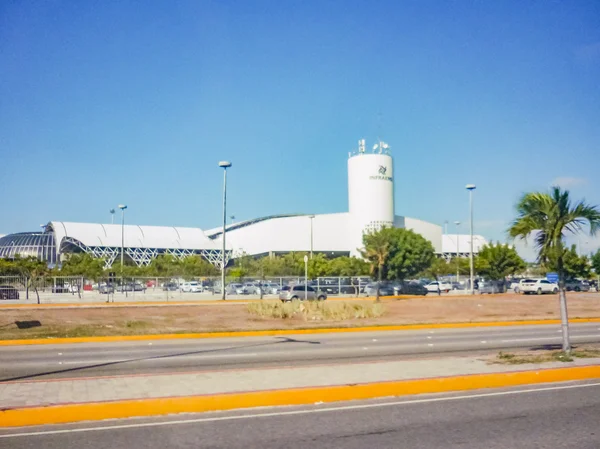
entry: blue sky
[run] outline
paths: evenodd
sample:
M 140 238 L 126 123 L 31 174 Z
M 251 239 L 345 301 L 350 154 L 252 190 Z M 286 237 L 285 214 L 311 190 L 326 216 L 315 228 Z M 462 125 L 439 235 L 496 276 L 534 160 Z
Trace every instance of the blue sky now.
M 347 154 L 361 137 L 372 143 L 378 136 L 390 143 L 395 160 L 396 213 L 443 224 L 444 220 L 466 222 L 469 210 L 465 183 L 477 183 L 475 231 L 491 239 L 503 240 L 519 194 L 531 190 L 543 190 L 556 181 L 592 203 L 600 203 L 600 39 L 600 3 L 596 1 L 196 1 L 134 1 L 76 2 L 56 1 L 7 1 L 0 4 L 0 151 L 3 168 L 0 183 L 0 234 L 32 229 L 49 220 L 110 222 L 109 209 L 122 202 L 129 205 L 127 222 L 140 224 L 215 227 L 220 222 L 222 174 L 216 163 L 224 158 L 234 162 L 229 177 L 229 211 L 239 220 L 277 213 L 321 213 L 347 210 Z

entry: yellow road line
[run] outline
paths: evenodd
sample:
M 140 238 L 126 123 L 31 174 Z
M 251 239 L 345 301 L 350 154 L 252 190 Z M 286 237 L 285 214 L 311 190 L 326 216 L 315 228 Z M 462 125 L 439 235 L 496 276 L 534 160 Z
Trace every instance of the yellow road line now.
M 423 324 L 381 326 L 334 328 L 322 328 L 300 329 L 244 331 L 216 332 L 169 334 L 130 335 L 124 336 L 103 336 L 89 337 L 55 338 L 24 339 L 16 340 L 0 340 L 0 346 L 59 344 L 112 342 L 129 341 L 159 340 L 194 339 L 219 338 L 247 337 L 332 333 L 374 332 L 381 331 L 402 331 L 436 329 L 446 329 L 515 326 L 560 324 L 560 320 L 531 320 L 525 321 L 481 322 L 455 323 Z M 569 323 L 595 323 L 600 322 L 600 318 L 591 318 L 587 319 L 571 319 Z
M 250 392 L 204 396 L 179 397 L 61 405 L 44 407 L 19 408 L 0 411 L 0 427 L 11 427 L 69 423 L 83 421 L 126 418 L 184 413 L 192 413 L 287 405 L 302 405 L 326 402 L 361 400 L 385 397 L 505 387 L 532 384 L 581 380 L 600 378 L 600 366 L 589 366 L 503 373 L 483 374 L 427 379 L 336 386 Z

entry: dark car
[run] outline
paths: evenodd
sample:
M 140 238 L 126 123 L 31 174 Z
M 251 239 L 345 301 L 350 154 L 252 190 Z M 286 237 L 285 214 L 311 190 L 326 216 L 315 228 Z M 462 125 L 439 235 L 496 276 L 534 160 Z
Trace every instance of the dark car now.
M 386 282 L 382 282 L 379 288 L 379 292 L 380 296 L 395 296 L 395 291 L 394 286 L 391 284 Z M 377 283 L 371 283 L 365 286 L 364 293 L 366 297 L 376 296 L 377 292 Z
M 11 286 L 7 285 L 0 285 L 0 300 L 19 299 L 19 293 L 17 289 Z
M 428 294 L 428 289 L 418 282 L 404 282 L 395 286 L 395 289 L 397 289 L 398 294 L 409 295 L 419 295 L 424 296 Z
M 98 292 L 101 294 L 110 294 L 114 293 L 115 290 L 113 285 L 111 284 L 100 284 L 98 288 Z
M 177 291 L 179 288 L 177 283 L 173 282 L 167 282 L 169 283 L 165 283 L 162 288 L 164 292 L 165 291 Z
M 122 284 L 116 286 L 116 291 L 119 292 L 127 292 L 134 291 L 134 288 L 132 284 Z

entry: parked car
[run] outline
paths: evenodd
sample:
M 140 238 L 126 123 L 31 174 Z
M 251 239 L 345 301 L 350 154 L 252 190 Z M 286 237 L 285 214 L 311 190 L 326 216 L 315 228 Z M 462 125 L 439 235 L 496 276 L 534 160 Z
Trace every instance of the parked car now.
M 120 284 L 116 286 L 116 291 L 119 292 L 127 292 L 134 291 L 134 284 L 130 283 L 123 283 L 125 284 Z
M 305 300 L 303 299 L 313 300 L 317 299 L 319 300 L 323 300 L 327 299 L 327 294 L 322 291 L 318 291 L 314 287 L 310 286 L 300 285 L 296 285 L 292 286 L 286 286 L 282 288 L 279 294 L 279 299 L 284 302 L 295 300 Z
M 232 283 L 228 285 L 227 284 L 225 292 L 229 295 L 234 294 L 245 294 L 245 291 L 243 285 L 239 283 Z
M 526 294 L 535 293 L 539 295 L 546 293 L 558 293 L 559 289 L 557 284 L 549 281 L 545 279 L 526 279 L 528 280 L 521 281 L 519 285 L 519 290 L 522 294 Z
M 447 292 L 445 293 L 447 293 L 453 289 L 452 284 L 444 282 L 433 281 L 425 286 L 429 293 Z
M 193 281 L 189 281 L 191 282 L 185 282 L 181 287 L 182 292 L 186 292 L 197 293 L 204 291 L 202 286 L 199 282 Z
M 164 292 L 165 291 L 177 291 L 178 289 L 179 288 L 177 283 L 173 282 L 166 282 L 168 283 L 164 283 L 162 288 Z
M 66 283 L 54 285 L 52 289 L 52 293 L 77 293 L 79 290 L 79 286 L 76 284 L 72 284 L 65 282 Z
M 586 292 L 590 290 L 590 286 L 588 282 L 583 281 L 576 279 L 570 279 L 572 280 L 567 280 L 565 283 L 565 287 L 567 291 L 573 291 L 577 292 L 584 291 Z
M 133 291 L 144 291 L 146 290 L 146 286 L 143 284 L 139 282 L 135 282 L 131 284 Z
M 98 287 L 98 292 L 101 294 L 110 294 L 114 293 L 115 289 L 113 285 L 111 284 L 100 284 Z
M 19 294 L 18 290 L 14 287 L 9 285 L 0 285 L 0 300 L 20 299 L 19 298 Z
M 278 294 L 280 289 L 280 285 L 276 283 L 272 282 L 267 282 L 262 284 L 261 288 L 263 289 L 263 294 Z
M 392 284 L 387 282 L 381 282 L 379 286 L 379 292 L 380 296 L 393 296 L 397 294 Z M 377 295 L 377 287 L 378 283 L 370 283 L 365 286 L 364 291 L 365 296 L 372 297 Z
M 519 286 L 521 279 L 512 279 L 510 280 L 509 289 L 510 289 L 517 293 L 519 292 Z
M 395 294 L 414 295 L 419 295 L 424 296 L 428 294 L 428 290 L 422 285 L 416 281 L 411 281 L 407 282 L 403 282 L 398 284 L 394 286 Z
M 465 290 L 466 288 L 465 284 L 464 284 L 460 282 L 456 282 L 456 281 L 451 283 L 452 286 L 452 290 Z
M 260 283 L 254 282 L 247 282 L 243 284 L 244 294 L 251 294 L 253 295 L 260 294 Z
M 481 294 L 495 294 L 504 292 L 504 281 L 488 281 L 480 280 L 478 284 L 478 292 Z

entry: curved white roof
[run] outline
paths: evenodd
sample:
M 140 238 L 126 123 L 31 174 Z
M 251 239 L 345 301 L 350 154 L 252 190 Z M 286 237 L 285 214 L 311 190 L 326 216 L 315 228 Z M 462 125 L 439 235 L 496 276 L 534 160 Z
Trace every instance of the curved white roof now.
M 210 249 L 219 249 L 219 243 L 207 237 L 200 228 L 171 227 L 124 225 L 124 246 L 132 248 L 189 249 L 193 250 Z M 70 237 L 77 240 L 87 246 L 121 247 L 121 224 L 103 224 L 60 222 L 53 221 L 49 224 L 54 230 L 57 246 L 61 243 L 64 237 Z

